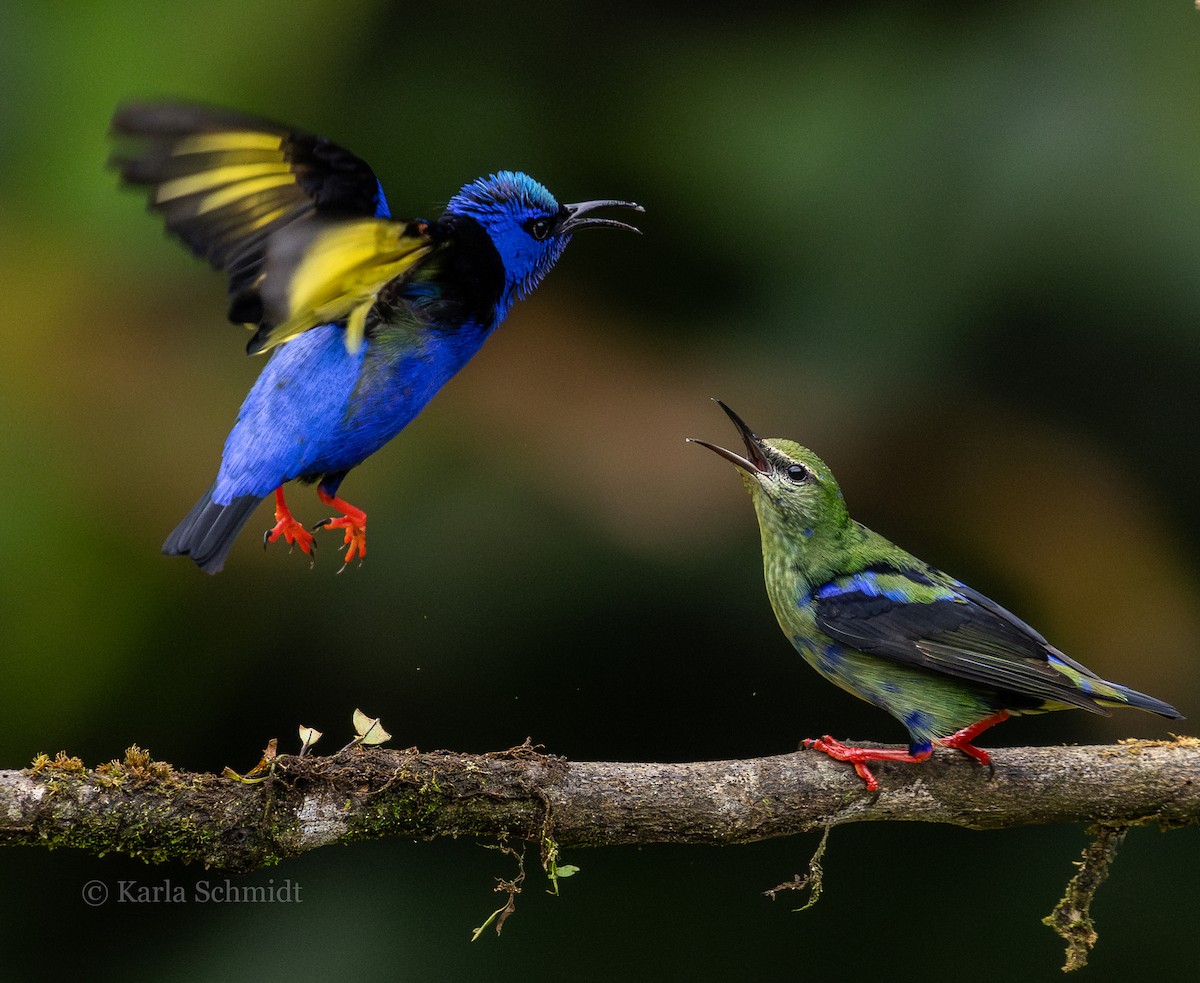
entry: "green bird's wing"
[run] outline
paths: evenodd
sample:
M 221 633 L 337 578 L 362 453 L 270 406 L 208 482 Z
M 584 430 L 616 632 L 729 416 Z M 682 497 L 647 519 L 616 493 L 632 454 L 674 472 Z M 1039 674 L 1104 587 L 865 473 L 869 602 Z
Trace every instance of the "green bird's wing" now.
M 386 201 L 374 172 L 362 159 L 324 137 L 233 111 L 185 103 L 138 103 L 122 106 L 111 121 L 115 135 L 137 141 L 134 152 L 112 158 L 125 182 L 150 188 L 150 207 L 162 214 L 167 228 L 194 252 L 229 275 L 230 321 L 262 327 L 248 346 L 251 353 L 261 352 L 321 323 L 348 319 L 347 346 L 360 344 L 365 317 L 383 285 L 406 273 L 432 248 L 424 224 L 388 221 Z
M 836 641 L 859 651 L 991 689 L 1010 701 L 1012 710 L 1071 706 L 1102 714 L 1108 713 L 1099 702 L 1126 703 L 1118 690 L 1054 648 L 1029 625 L 982 594 L 947 577 L 944 581 L 919 570 L 880 566 L 827 582 L 812 593 L 817 626 Z

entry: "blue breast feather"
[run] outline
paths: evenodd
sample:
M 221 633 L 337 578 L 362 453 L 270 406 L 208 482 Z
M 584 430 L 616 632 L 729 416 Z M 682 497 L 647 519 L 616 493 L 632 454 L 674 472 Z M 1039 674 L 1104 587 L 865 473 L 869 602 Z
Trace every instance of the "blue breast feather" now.
M 282 346 L 274 353 L 245 400 L 226 444 L 212 500 L 224 505 L 241 495 L 267 496 L 282 482 L 303 476 L 346 471 L 362 462 L 403 429 L 444 385 L 478 350 L 488 332 L 474 325 L 465 325 L 452 332 L 429 331 L 411 335 L 401 343 L 369 340 L 357 354 L 346 352 L 343 329 L 336 324 L 312 329 Z

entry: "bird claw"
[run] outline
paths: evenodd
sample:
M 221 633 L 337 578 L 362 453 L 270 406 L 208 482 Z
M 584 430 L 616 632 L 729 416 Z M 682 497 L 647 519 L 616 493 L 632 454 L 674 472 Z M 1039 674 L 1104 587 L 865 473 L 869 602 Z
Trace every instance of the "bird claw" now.
M 357 557 L 360 567 L 366 552 L 366 532 L 365 515 L 360 517 L 348 516 L 332 517 L 325 519 L 313 526 L 313 530 L 322 529 L 345 529 L 343 542 L 337 549 L 345 550 L 344 561 L 338 573 L 342 572 Z
M 931 752 L 926 750 L 913 754 L 908 751 L 886 748 L 866 748 L 847 745 L 826 734 L 821 738 L 806 738 L 802 743 L 805 748 L 819 750 L 835 760 L 843 761 L 852 764 L 859 778 L 863 780 L 867 791 L 874 793 L 879 792 L 879 782 L 866 764 L 871 761 L 895 761 L 907 763 L 917 763 L 927 759 Z
M 343 572 L 349 564 L 357 558 L 360 566 L 366 552 L 366 513 L 352 505 L 318 488 L 318 495 L 322 502 L 342 512 L 341 516 L 325 518 L 311 527 L 315 531 L 319 529 L 345 529 L 343 545 L 339 549 L 345 549 L 344 562 L 338 573 Z
M 281 516 L 277 512 L 277 521 L 275 526 L 265 531 L 263 535 L 263 547 L 265 551 L 268 545 L 277 541 L 282 537 L 289 546 L 289 555 L 298 544 L 303 553 L 310 557 L 310 568 L 314 565 L 316 544 L 312 535 L 303 525 L 289 514 L 285 514 Z
M 822 752 L 835 760 L 844 761 L 852 764 L 858 776 L 865 784 L 867 791 L 876 793 L 879 789 L 878 781 L 865 763 L 867 759 L 863 749 L 848 746 L 828 735 L 821 738 L 805 738 L 802 742 L 804 749 L 814 749 Z

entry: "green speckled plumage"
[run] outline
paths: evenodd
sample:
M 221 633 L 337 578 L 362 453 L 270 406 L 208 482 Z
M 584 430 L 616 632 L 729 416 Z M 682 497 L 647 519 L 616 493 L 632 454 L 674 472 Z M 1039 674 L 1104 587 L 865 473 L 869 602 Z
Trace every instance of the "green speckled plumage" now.
M 1102 679 L 1049 644 L 1038 632 L 990 599 L 931 566 L 851 518 L 833 474 L 813 452 L 789 440 L 758 438 L 730 409 L 720 404 L 742 433 L 746 456 L 697 440 L 737 465 L 759 518 L 767 593 L 782 629 L 805 660 L 830 682 L 897 717 L 909 732 L 911 754 L 923 755 L 939 740 L 973 754 L 968 741 L 990 717 L 1073 708 L 1104 714 L 1112 706 L 1131 706 L 1177 719 L 1181 715 L 1171 705 Z M 972 727 L 974 732 L 956 744 L 943 740 Z

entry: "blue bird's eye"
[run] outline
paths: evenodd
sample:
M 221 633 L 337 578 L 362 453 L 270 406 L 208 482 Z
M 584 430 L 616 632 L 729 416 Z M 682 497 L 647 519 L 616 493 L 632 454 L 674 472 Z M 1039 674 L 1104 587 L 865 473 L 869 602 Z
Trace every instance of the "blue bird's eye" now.
M 552 229 L 552 223 L 550 219 L 543 217 L 529 221 L 525 227 L 530 236 L 536 240 L 541 241 L 547 238 Z
M 807 480 L 810 475 L 809 471 L 801 465 L 797 464 L 792 464 L 786 470 L 787 477 L 792 481 L 796 483 L 801 483 Z

